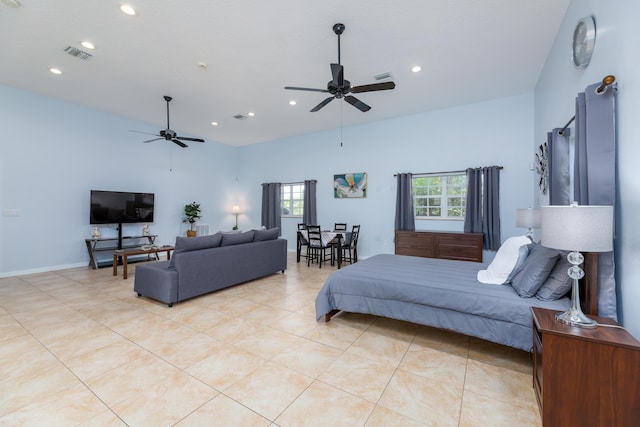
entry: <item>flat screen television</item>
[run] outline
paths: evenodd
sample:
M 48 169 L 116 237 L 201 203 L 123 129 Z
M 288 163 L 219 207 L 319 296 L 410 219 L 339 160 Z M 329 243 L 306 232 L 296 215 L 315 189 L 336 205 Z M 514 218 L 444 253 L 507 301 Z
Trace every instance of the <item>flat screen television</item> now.
M 154 221 L 154 193 L 148 193 L 122 192 L 111 191 L 91 190 L 90 211 L 90 224 L 112 224 L 135 223 L 150 223 Z

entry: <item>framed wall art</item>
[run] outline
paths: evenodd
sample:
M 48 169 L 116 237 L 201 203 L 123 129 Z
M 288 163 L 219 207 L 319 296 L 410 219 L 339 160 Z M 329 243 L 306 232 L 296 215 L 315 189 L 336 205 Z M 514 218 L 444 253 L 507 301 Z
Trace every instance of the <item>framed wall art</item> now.
M 363 172 L 357 173 L 347 173 L 334 175 L 334 198 L 363 198 L 367 197 L 367 173 Z

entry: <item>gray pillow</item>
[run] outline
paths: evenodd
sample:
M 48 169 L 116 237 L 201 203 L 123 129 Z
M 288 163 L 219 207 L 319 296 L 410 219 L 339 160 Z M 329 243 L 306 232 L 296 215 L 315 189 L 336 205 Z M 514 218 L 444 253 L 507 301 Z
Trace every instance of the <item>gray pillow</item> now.
M 529 251 L 529 253 L 520 271 L 512 278 L 511 285 L 520 297 L 533 297 L 547 279 L 558 260 L 559 254 L 557 250 L 550 249 L 540 245 L 535 245 Z
M 507 278 L 507 282 L 510 283 L 513 278 L 523 267 L 528 256 L 530 248 L 534 245 L 532 244 L 528 245 L 524 245 L 519 248 L 518 258 L 514 267 L 514 268 Z
M 536 298 L 540 300 L 547 301 L 557 300 L 565 295 L 572 288 L 573 280 L 568 275 L 567 271 L 571 266 L 566 257 L 561 254 L 559 259 L 548 277 L 540 289 L 536 292 Z
M 221 246 L 228 246 L 240 244 L 249 243 L 253 241 L 254 235 L 254 230 L 240 233 L 224 233 L 222 239 Z
M 174 252 L 173 250 L 174 255 L 177 253 L 186 252 L 203 249 L 219 247 L 221 243 L 222 237 L 222 233 L 215 233 L 217 234 L 195 237 L 182 237 L 180 236 L 176 237 L 176 242 Z M 173 257 L 170 261 L 169 268 L 173 268 L 174 264 Z
M 277 226 L 273 228 L 264 230 L 253 230 L 254 232 L 254 236 L 253 241 L 263 241 L 272 240 L 278 238 L 280 230 Z

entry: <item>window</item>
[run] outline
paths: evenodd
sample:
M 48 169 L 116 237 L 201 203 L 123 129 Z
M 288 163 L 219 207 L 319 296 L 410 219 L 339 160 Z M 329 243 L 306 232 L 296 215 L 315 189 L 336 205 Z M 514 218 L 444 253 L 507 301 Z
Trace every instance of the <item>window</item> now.
M 467 182 L 465 173 L 453 173 L 451 174 L 443 174 L 433 175 L 429 174 L 419 175 L 414 175 L 412 179 L 412 189 L 414 200 L 415 217 L 418 219 L 451 219 L 464 220 L 466 212 L 466 202 Z
M 302 217 L 303 213 L 304 199 L 304 183 L 290 183 L 281 185 L 281 215 L 285 216 Z

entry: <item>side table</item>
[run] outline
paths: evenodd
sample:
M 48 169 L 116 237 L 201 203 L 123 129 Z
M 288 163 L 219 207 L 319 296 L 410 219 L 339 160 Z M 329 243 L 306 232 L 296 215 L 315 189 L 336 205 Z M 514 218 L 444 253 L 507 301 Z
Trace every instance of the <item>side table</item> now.
M 569 326 L 555 320 L 557 311 L 533 307 L 533 385 L 541 413 L 543 425 L 548 427 L 561 426 L 592 426 L 596 427 L 635 426 L 640 418 L 640 342 L 622 328 L 599 326 L 593 330 Z M 600 324 L 617 325 L 612 319 L 588 315 Z

